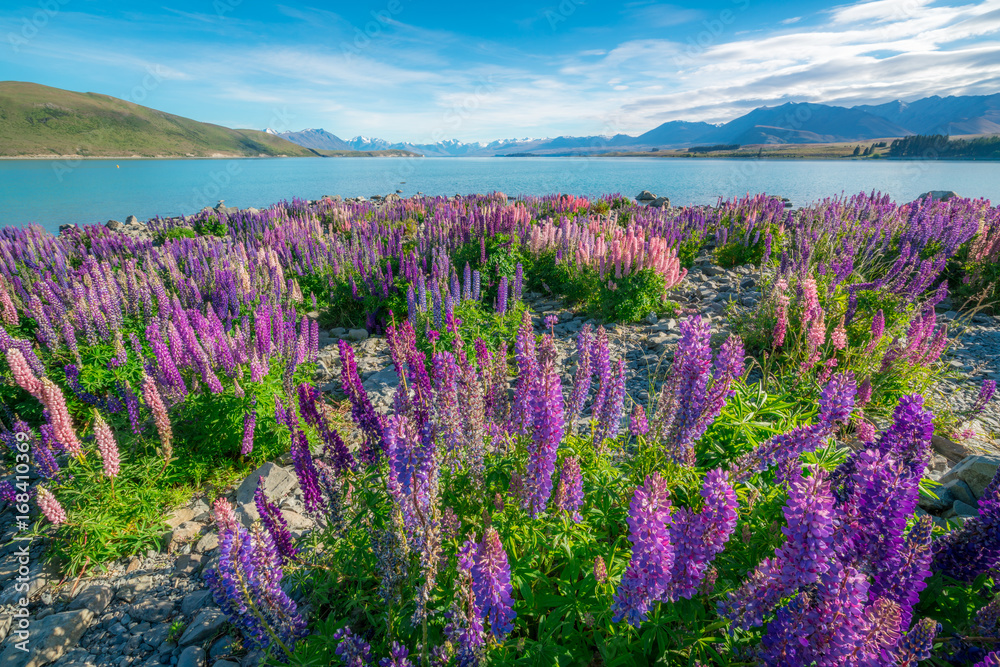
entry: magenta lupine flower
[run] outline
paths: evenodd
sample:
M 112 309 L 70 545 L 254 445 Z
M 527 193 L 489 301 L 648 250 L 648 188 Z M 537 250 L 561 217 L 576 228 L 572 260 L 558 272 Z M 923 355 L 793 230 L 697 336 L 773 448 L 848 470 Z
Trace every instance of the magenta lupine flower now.
M 1000 667 L 1000 651 L 993 651 L 987 654 L 983 660 L 975 664 L 974 667 Z
M 563 404 L 560 378 L 555 365 L 554 343 L 550 335 L 544 335 L 539 353 L 540 363 L 538 386 L 533 396 L 532 407 L 533 425 L 532 438 L 528 446 L 527 483 L 529 494 L 527 507 L 534 518 L 545 512 L 553 486 L 553 477 L 558 447 L 562 439 L 564 426 Z
M 626 370 L 624 358 L 620 358 L 615 362 L 608 394 L 597 417 L 598 423 L 595 432 L 595 442 L 600 449 L 605 439 L 612 439 L 616 437 L 620 429 L 626 388 L 626 382 L 625 378 Z
M 47 378 L 41 378 L 41 400 L 47 409 L 56 439 L 71 455 L 79 458 L 83 456 L 82 444 L 75 433 L 63 393 L 60 388 Z
M 390 647 L 390 656 L 386 658 L 382 658 L 379 662 L 379 667 L 413 667 L 413 663 L 409 660 L 409 650 L 403 645 L 398 642 L 393 641 Z
M 534 330 L 531 323 L 530 316 L 526 310 L 523 315 L 522 323 L 515 340 L 515 358 L 518 368 L 518 375 L 515 387 L 514 403 L 512 416 L 513 422 L 513 431 L 523 435 L 530 434 L 534 420 L 534 409 L 539 380 L 539 371 L 538 354 L 536 348 Z
M 583 326 L 577 337 L 577 368 L 574 378 L 573 388 L 567 407 L 567 430 L 572 429 L 576 419 L 582 412 L 589 394 L 593 369 L 592 364 L 592 342 L 593 338 L 591 326 L 588 324 Z
M 27 361 L 20 350 L 12 346 L 7 348 L 6 353 L 6 357 L 16 383 L 27 392 L 42 401 L 42 384 L 30 367 Z
M 361 451 L 362 460 L 370 464 L 376 462 L 385 450 L 384 422 L 382 416 L 377 413 L 372 405 L 359 376 L 353 350 L 344 339 L 338 342 L 342 366 L 341 371 L 342 388 L 352 406 L 352 418 L 365 434 L 365 438 Z
M 689 599 L 695 596 L 707 570 L 718 553 L 722 551 L 736 527 L 738 504 L 735 491 L 729 481 L 728 473 L 718 468 L 707 472 L 701 492 L 705 505 L 699 514 L 686 509 L 678 510 L 673 516 L 669 532 L 674 551 L 674 558 L 671 579 L 664 596 L 667 600 Z
M 474 565 L 471 570 L 473 592 L 482 618 L 489 621 L 492 635 L 500 641 L 513 630 L 512 620 L 517 616 L 513 609 L 512 589 L 508 559 L 495 528 L 489 526 L 484 535 L 483 540 L 477 547 Z
M 553 314 L 545 315 L 544 322 L 545 327 L 551 330 L 558 323 L 559 319 L 557 315 Z
M 646 478 L 644 485 L 637 488 L 630 505 L 629 520 L 629 538 L 633 545 L 631 560 L 615 596 L 613 621 L 620 622 L 625 618 L 629 624 L 637 627 L 646 617 L 653 602 L 660 599 L 669 584 L 674 561 L 674 551 L 668 534 L 672 523 L 670 499 L 666 481 L 656 472 Z
M 462 441 L 462 422 L 459 405 L 459 369 L 454 355 L 450 352 L 435 352 L 432 358 L 432 374 L 434 393 L 435 426 L 445 445 L 448 456 L 452 463 L 453 469 L 457 464 L 457 459 Z
M 979 393 L 975 402 L 970 411 L 970 415 L 977 415 L 983 412 L 986 406 L 993 397 L 996 391 L 996 381 L 989 379 L 983 381 Z
M 120 460 L 119 453 L 112 430 L 98 412 L 95 416 L 94 432 L 100 456 L 102 460 L 104 475 L 110 479 L 113 479 L 118 476 L 120 469 Z
M 303 492 L 303 499 L 306 510 L 315 515 L 322 515 L 327 508 L 319 485 L 319 475 L 314 462 L 305 433 L 299 429 L 295 429 L 292 435 L 292 442 L 291 451 L 293 459 L 295 473 Z
M 596 375 L 598 382 L 598 388 L 591 407 L 591 415 L 594 420 L 601 414 L 604 405 L 610 395 L 612 380 L 612 374 L 611 359 L 607 333 L 603 327 L 599 327 L 591 345 L 591 351 L 590 355 L 592 372 Z
M 635 437 L 649 433 L 649 426 L 645 411 L 641 404 L 635 403 L 630 420 L 630 432 Z
M 869 593 L 872 598 L 883 598 L 891 600 L 898 606 L 898 629 L 903 633 L 911 624 L 913 607 L 919 600 L 919 595 L 926 587 L 926 580 L 931 576 L 932 542 L 932 534 L 933 523 L 930 516 L 924 515 L 918 519 L 907 535 L 901 549 L 892 553 L 882 563 L 877 563 Z
M 578 458 L 570 455 L 564 459 L 560 472 L 559 482 L 554 503 L 559 510 L 567 512 L 575 522 L 581 521 L 582 517 L 579 512 L 584 500 L 584 496 L 582 484 L 582 475 Z
M 870 378 L 866 378 L 858 387 L 855 399 L 855 405 L 859 408 L 864 407 L 871 399 L 873 389 Z
M 172 457 L 172 429 L 167 411 L 154 381 L 150 376 L 146 375 L 143 381 L 142 389 L 144 398 L 152 413 L 161 443 L 161 455 L 164 460 L 164 466 L 168 465 Z
M 600 584 L 606 584 L 608 580 L 607 570 L 605 561 L 601 556 L 597 556 L 594 561 L 593 570 L 596 581 Z
M 47 489 L 41 486 L 37 486 L 36 501 L 42 513 L 53 525 L 57 527 L 67 522 L 67 516 L 65 511 L 54 495 Z
M 264 487 L 264 480 L 260 478 L 254 495 L 255 506 L 264 527 L 272 538 L 283 563 L 286 563 L 300 552 L 293 544 L 291 534 L 279 507 L 267 497 Z

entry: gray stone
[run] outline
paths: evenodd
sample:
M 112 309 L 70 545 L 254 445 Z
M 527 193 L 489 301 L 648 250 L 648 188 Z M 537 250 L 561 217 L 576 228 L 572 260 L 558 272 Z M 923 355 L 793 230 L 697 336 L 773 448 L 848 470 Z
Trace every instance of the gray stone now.
M 932 438 L 932 446 L 934 450 L 952 462 L 958 462 L 967 457 L 974 455 L 974 450 L 964 445 L 954 442 L 947 438 L 935 434 Z
M 96 664 L 96 658 L 83 648 L 75 648 L 64 655 L 58 663 L 58 667 L 94 667 Z
M 636 201 L 653 201 L 657 199 L 656 195 L 647 190 L 643 190 L 635 197 Z
M 970 505 L 976 505 L 977 501 L 968 484 L 961 480 L 951 480 L 943 483 L 942 489 L 947 489 L 955 499 Z
M 67 608 L 68 610 L 87 609 L 99 615 L 107 608 L 114 596 L 114 592 L 109 584 L 92 584 L 86 588 L 71 601 Z
M 107 221 L 105 225 L 106 228 L 112 231 L 117 231 L 121 230 L 123 226 L 124 226 L 122 222 L 112 219 Z
M 171 531 L 169 540 L 167 540 L 168 544 L 175 548 L 190 542 L 200 535 L 204 526 L 194 521 L 185 521 L 176 527 Z
M 241 667 L 239 663 L 228 660 L 218 660 L 213 663 L 213 667 Z
M 643 321 L 651 326 L 657 324 L 659 320 L 655 313 L 650 312 Z
M 81 609 L 51 615 L 42 620 L 33 622 L 30 629 L 30 651 L 23 651 L 18 648 L 15 641 L 8 640 L 7 645 L 0 657 L 0 667 L 42 667 L 60 658 L 77 645 L 79 640 L 94 619 L 94 614 L 90 610 Z
M 259 518 L 254 502 L 254 495 L 259 480 L 264 479 L 264 491 L 270 499 L 279 501 L 298 487 L 298 482 L 294 475 L 272 462 L 267 462 L 259 468 L 242 482 L 237 492 L 238 512 L 244 516 L 240 517 L 248 526 Z
M 658 197 L 648 205 L 655 208 L 670 208 L 670 201 L 668 197 Z
M 330 331 L 331 336 L 338 338 L 341 338 L 347 335 L 347 329 L 343 327 L 337 327 Z
M 203 642 L 219 633 L 226 623 L 226 619 L 222 612 L 216 609 L 206 609 L 199 613 L 197 617 L 188 625 L 179 641 L 179 646 L 187 646 Z
M 201 570 L 204 562 L 204 555 L 193 553 L 184 555 L 177 559 L 175 566 L 175 571 L 179 574 L 191 575 L 196 573 Z
M 177 667 L 204 667 L 206 660 L 205 652 L 203 648 L 196 646 L 190 646 L 183 650 L 178 659 Z
M 142 634 L 143 641 L 151 647 L 156 648 L 165 642 L 171 631 L 171 627 L 172 623 L 162 623 L 150 629 Z
M 209 657 L 214 659 L 226 655 L 230 655 L 233 645 L 232 638 L 228 636 L 223 636 L 214 642 L 209 650 Z
M 975 497 L 979 498 L 986 487 L 997 473 L 998 468 L 1000 468 L 1000 458 L 989 456 L 976 455 L 964 458 L 953 468 L 941 478 L 942 483 L 955 479 L 959 479 L 967 483 Z
M 125 224 L 128 225 L 133 225 L 140 224 L 140 222 L 136 216 L 134 215 L 129 215 L 126 219 Z
M 205 590 L 199 590 L 185 596 L 181 604 L 181 611 L 185 616 L 189 616 L 200 610 L 211 602 L 211 595 L 209 591 Z
M 166 521 L 166 524 L 172 529 L 176 528 L 181 525 L 194 519 L 195 513 L 191 508 L 182 507 L 173 511 Z
M 22 597 L 30 599 L 47 587 L 52 580 L 58 581 L 60 575 L 51 564 L 42 565 L 36 564 L 29 571 L 26 581 L 19 581 L 20 586 L 9 586 L 0 599 L 0 605 L 16 604 Z M 22 588 L 26 585 L 27 589 Z
M 951 508 L 956 499 L 950 488 L 945 486 L 937 487 L 931 490 L 937 495 L 937 498 L 923 497 L 919 498 L 919 506 L 928 512 L 939 514 Z
M 136 603 L 130 608 L 129 612 L 132 617 L 151 623 L 159 623 L 168 619 L 174 613 L 174 603 L 166 600 L 145 599 Z
M 258 649 L 250 652 L 241 659 L 241 667 L 258 667 L 265 657 L 262 651 Z
M 948 518 L 954 518 L 965 519 L 975 517 L 979 515 L 978 510 L 974 507 L 961 501 L 955 501 L 955 502 L 951 509 L 944 513 L 941 517 Z
M 370 333 L 365 329 L 359 328 L 357 329 L 350 329 L 347 333 L 347 337 L 349 340 L 359 342 L 368 339 Z
M 958 194 L 953 191 L 929 191 L 929 192 L 922 194 L 918 197 L 918 201 L 929 197 L 934 200 L 941 201 L 947 201 L 952 198 L 958 197 Z
M 207 553 L 213 551 L 218 547 L 219 541 L 217 533 L 212 532 L 205 535 L 198 541 L 195 547 L 195 551 L 199 553 Z

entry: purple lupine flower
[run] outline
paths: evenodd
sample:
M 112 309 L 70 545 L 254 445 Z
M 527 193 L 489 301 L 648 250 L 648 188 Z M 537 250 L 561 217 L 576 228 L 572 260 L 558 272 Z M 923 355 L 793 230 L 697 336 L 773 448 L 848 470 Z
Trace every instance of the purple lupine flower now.
M 512 622 L 516 615 L 513 609 L 512 589 L 508 559 L 495 528 L 489 526 L 484 534 L 483 541 L 477 546 L 474 566 L 471 567 L 472 587 L 481 618 L 489 621 L 492 634 L 497 640 L 501 640 L 514 629 Z
M 380 667 L 413 667 L 413 663 L 409 660 L 409 652 L 407 648 L 398 642 L 393 641 L 390 648 L 390 656 L 379 661 Z
M 462 422 L 459 407 L 459 370 L 453 353 L 441 351 L 434 354 L 432 358 L 432 374 L 434 394 L 435 425 L 444 442 L 449 458 L 456 464 L 460 446 L 462 442 Z
M 985 656 L 983 660 L 975 664 L 974 667 L 1000 667 L 1000 651 L 993 651 Z
M 839 423 L 844 424 L 849 421 L 853 407 L 857 390 L 853 372 L 849 371 L 835 374 L 823 389 L 819 400 L 820 418 L 824 423 L 831 424 Z
M 625 376 L 626 370 L 624 358 L 619 358 L 615 363 L 608 394 L 598 415 L 598 423 L 595 432 L 595 442 L 600 448 L 606 439 L 612 439 L 616 437 L 620 429 L 626 386 Z
M 277 644 L 287 660 L 296 641 L 308 633 L 307 623 L 298 612 L 296 605 L 281 588 L 280 584 L 283 574 L 277 550 L 268 533 L 258 525 L 251 533 L 237 523 L 220 529 L 219 560 L 217 566 L 207 571 L 204 577 L 214 599 L 230 622 L 237 626 L 250 646 L 266 648 Z
M 331 461 L 336 471 L 341 473 L 345 471 L 355 469 L 356 465 L 352 452 L 347 447 L 339 432 L 334 428 L 328 428 L 323 431 L 324 446 L 323 455 Z
M 634 544 L 631 559 L 615 597 L 613 622 L 620 622 L 625 618 L 630 625 L 637 627 L 646 617 L 653 602 L 660 599 L 669 584 L 674 560 L 674 550 L 670 540 L 669 531 L 672 523 L 670 498 L 665 479 L 655 472 L 646 478 L 644 485 L 637 488 L 631 502 L 628 522 L 629 528 L 629 540 Z
M 582 475 L 578 458 L 570 455 L 564 459 L 560 472 L 559 481 L 554 502 L 558 510 L 567 512 L 575 523 L 582 520 L 579 510 L 584 500 L 584 494 L 582 484 Z
M 457 555 L 457 582 L 453 604 L 448 613 L 449 621 L 445 628 L 445 635 L 456 648 L 456 658 L 460 667 L 473 667 L 480 664 L 485 643 L 481 612 L 474 589 L 473 570 L 475 566 L 478 546 L 471 536 L 464 542 Z
M 680 598 L 689 599 L 696 595 L 705 573 L 717 554 L 721 552 L 736 526 L 738 504 L 735 491 L 729 481 L 728 473 L 719 469 L 713 469 L 707 473 L 701 490 L 704 506 L 701 512 L 696 514 L 687 509 L 678 510 L 674 515 L 669 531 L 674 550 L 674 559 L 671 580 L 665 594 L 665 599 L 674 600 Z
M 885 331 L 885 319 L 882 309 L 879 309 L 873 317 L 871 328 L 871 339 L 865 351 L 868 353 L 872 352 L 884 335 Z
M 970 411 L 970 415 L 977 415 L 983 412 L 986 406 L 993 397 L 996 391 L 996 380 L 987 379 L 983 381 L 979 393 L 975 402 Z
M 408 286 L 407 297 L 407 303 L 408 319 L 412 326 L 416 324 L 417 311 L 416 300 L 416 296 L 414 292 L 412 284 Z
M 607 332 L 603 327 L 599 327 L 592 343 L 590 356 L 593 373 L 597 376 L 598 386 L 591 408 L 592 419 L 598 418 L 611 391 L 612 375 L 611 360 Z
M 941 626 L 933 619 L 925 618 L 920 621 L 901 638 L 897 646 L 894 657 L 897 665 L 901 667 L 915 667 L 920 662 L 930 657 L 935 637 Z
M 518 376 L 516 381 L 512 419 L 512 431 L 524 435 L 529 434 L 534 422 L 536 395 L 539 390 L 539 357 L 535 344 L 535 337 L 529 314 L 525 311 L 523 315 L 522 323 L 515 340 L 515 358 L 518 369 Z
M 967 519 L 961 529 L 952 531 L 937 539 L 934 544 L 934 568 L 959 581 L 970 582 L 983 573 L 1000 566 L 1000 471 L 998 471 L 984 490 L 979 500 L 979 516 Z
M 300 552 L 292 543 L 292 537 L 285 520 L 278 505 L 268 499 L 264 487 L 264 480 L 260 478 L 254 496 L 255 506 L 264 527 L 271 536 L 283 563 L 286 563 Z
M 532 406 L 533 420 L 532 440 L 528 446 L 527 480 L 529 493 L 528 508 L 534 518 L 545 512 L 553 486 L 552 477 L 554 472 L 558 447 L 563 437 L 564 417 L 560 377 L 556 368 L 554 343 L 550 335 L 545 335 L 539 351 L 540 364 L 537 390 L 533 394 Z
M 589 394 L 593 369 L 592 362 L 592 343 L 593 339 L 591 326 L 588 324 L 583 326 L 577 337 L 577 368 L 574 378 L 573 388 L 567 407 L 567 428 L 571 430 L 576 419 L 582 412 Z
M 387 485 L 396 506 L 400 508 L 404 525 L 412 547 L 416 549 L 422 548 L 427 532 L 432 528 L 427 522 L 432 515 L 438 494 L 438 471 L 436 449 L 430 422 L 418 427 L 408 416 L 397 414 L 389 418 L 386 430 L 388 445 L 386 454 L 389 465 Z
M 306 510 L 315 515 L 322 515 L 326 509 L 319 484 L 318 472 L 313 459 L 305 433 L 301 430 L 296 428 L 292 434 L 292 443 L 291 450 L 295 472 L 303 492 L 303 499 Z
M 903 633 L 911 624 L 913 607 L 918 602 L 920 592 L 926 588 L 926 581 L 931 575 L 930 566 L 932 555 L 931 543 L 933 523 L 930 516 L 923 515 L 910 530 L 901 549 L 895 551 L 883 562 L 876 562 L 870 592 L 870 597 L 888 599 L 893 601 L 899 606 L 898 627 Z
M 595 579 L 599 584 L 606 584 L 608 580 L 608 575 L 605 561 L 601 556 L 597 556 L 594 561 L 593 571 Z
M 765 559 L 754 572 L 750 573 L 742 586 L 719 603 L 719 613 L 733 621 L 736 626 L 744 629 L 762 624 L 764 615 L 770 612 L 780 599 L 789 595 L 802 586 L 816 583 L 829 566 L 829 562 L 834 555 L 832 540 L 834 532 L 834 501 L 826 471 L 815 467 L 811 476 L 807 478 L 802 477 L 791 482 L 784 512 L 787 524 L 783 531 L 787 541 L 776 550 L 773 558 Z
M 385 449 L 384 425 L 382 416 L 377 413 L 372 405 L 359 376 L 353 350 L 345 340 L 341 340 L 338 345 L 342 364 L 341 373 L 342 387 L 352 406 L 352 418 L 365 434 L 365 438 L 361 451 L 362 460 L 369 464 L 376 462 Z
M 508 280 L 507 276 L 502 276 L 499 283 L 496 309 L 496 313 L 502 315 L 506 313 L 508 304 L 507 305 L 508 293 Z
M 630 420 L 630 433 L 635 437 L 649 433 L 649 426 L 645 410 L 641 404 L 635 403 Z
M 523 282 L 523 265 L 519 261 L 516 266 L 513 287 L 513 298 L 516 302 L 520 302 L 522 298 Z
M 348 625 L 334 632 L 333 637 L 338 643 L 335 653 L 344 663 L 346 667 L 367 667 L 370 654 L 370 645 L 359 636 L 354 633 Z

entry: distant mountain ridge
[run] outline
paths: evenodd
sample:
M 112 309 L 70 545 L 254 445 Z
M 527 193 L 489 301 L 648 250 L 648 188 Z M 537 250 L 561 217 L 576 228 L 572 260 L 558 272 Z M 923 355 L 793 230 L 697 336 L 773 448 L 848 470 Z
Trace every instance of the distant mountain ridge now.
M 725 144 L 765 144 L 859 142 L 932 133 L 955 135 L 1000 133 L 1000 94 L 985 96 L 934 96 L 907 103 L 899 100 L 879 105 L 862 105 L 846 107 L 813 103 L 788 103 L 773 107 L 760 107 L 719 126 L 699 121 L 669 121 L 638 136 L 627 135 L 578 137 L 568 136 L 540 139 L 515 139 L 471 143 L 449 140 L 426 144 L 404 142 L 394 143 L 379 139 L 357 137 L 345 142 L 324 129 L 280 133 L 280 137 L 309 148 L 320 149 L 316 137 L 320 134 L 355 150 L 403 149 L 432 157 L 476 157 L 511 154 L 562 155 L 587 154 L 599 152 L 648 150 L 655 148 L 682 148 L 700 145 Z

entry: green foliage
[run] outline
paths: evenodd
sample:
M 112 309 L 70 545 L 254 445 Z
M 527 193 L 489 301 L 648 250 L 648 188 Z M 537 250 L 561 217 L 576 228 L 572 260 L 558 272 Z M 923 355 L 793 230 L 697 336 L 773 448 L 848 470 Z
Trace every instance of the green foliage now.
M 167 229 L 161 232 L 157 236 L 158 240 L 162 242 L 184 238 L 194 238 L 198 236 L 198 233 L 193 229 L 186 227 L 182 227 L 178 226 Z
M 606 321 L 631 322 L 640 320 L 651 313 L 658 313 L 663 310 L 665 287 L 665 279 L 653 270 L 647 268 L 619 279 L 614 279 L 615 289 L 611 289 L 606 282 L 599 282 L 598 300 L 592 306 L 599 309 L 600 316 Z
M 194 231 L 201 236 L 213 236 L 222 237 L 228 235 L 228 228 L 226 224 L 221 222 L 216 215 L 211 215 L 204 219 L 199 218 L 194 221 Z

